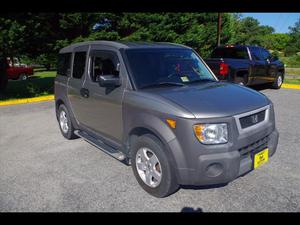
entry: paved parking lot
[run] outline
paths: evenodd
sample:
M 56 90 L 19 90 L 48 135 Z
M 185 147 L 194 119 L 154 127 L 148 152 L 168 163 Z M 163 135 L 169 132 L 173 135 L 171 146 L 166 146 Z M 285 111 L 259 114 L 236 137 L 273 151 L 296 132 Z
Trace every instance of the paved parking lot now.
M 64 139 L 60 133 L 55 117 L 53 101 L 12 106 L 0 107 L 0 211 L 97 211 L 101 212 L 114 211 L 122 212 L 127 211 L 169 211 L 180 212 L 185 207 L 191 207 L 203 212 L 238 211 L 252 212 L 271 211 L 300 211 L 300 90 L 291 90 L 287 89 L 275 90 L 261 90 L 274 102 L 277 126 L 280 136 L 277 152 L 266 165 L 222 187 L 210 189 L 197 188 L 191 189 L 181 189 L 173 195 L 163 199 L 158 199 L 149 195 L 140 188 L 133 175 L 131 168 L 122 164 L 81 139 L 70 141 Z

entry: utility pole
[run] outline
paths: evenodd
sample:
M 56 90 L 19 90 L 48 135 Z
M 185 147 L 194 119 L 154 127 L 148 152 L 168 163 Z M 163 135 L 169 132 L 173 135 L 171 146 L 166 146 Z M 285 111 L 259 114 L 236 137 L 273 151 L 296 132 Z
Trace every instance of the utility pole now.
M 220 42 L 221 35 L 221 31 L 222 17 L 222 13 L 218 13 L 218 17 L 217 32 L 217 45 L 218 47 L 221 43 Z

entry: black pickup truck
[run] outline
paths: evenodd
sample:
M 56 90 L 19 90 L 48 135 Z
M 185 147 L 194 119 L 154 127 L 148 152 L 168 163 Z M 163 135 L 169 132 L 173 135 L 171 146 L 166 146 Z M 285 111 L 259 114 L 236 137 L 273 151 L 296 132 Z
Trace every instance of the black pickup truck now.
M 211 55 L 211 57 L 206 60 L 206 63 L 218 78 L 220 80 L 225 80 L 230 82 L 237 83 L 243 85 L 252 85 L 265 83 L 269 83 L 272 88 L 279 89 L 283 83 L 285 70 L 284 69 L 284 64 L 276 57 L 271 55 L 268 50 L 261 47 L 256 46 L 234 45 L 228 45 L 224 46 L 221 46 L 214 49 Z

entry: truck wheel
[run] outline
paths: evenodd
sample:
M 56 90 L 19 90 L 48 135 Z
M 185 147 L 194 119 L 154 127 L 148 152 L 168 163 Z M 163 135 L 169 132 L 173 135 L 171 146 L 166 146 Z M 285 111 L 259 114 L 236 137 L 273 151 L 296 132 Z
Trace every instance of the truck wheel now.
M 19 79 L 20 80 L 22 80 L 23 81 L 28 79 L 28 75 L 26 74 L 20 74 Z
M 244 74 L 243 76 L 240 76 L 236 78 L 236 83 L 240 85 L 245 86 L 248 84 L 248 74 Z
M 158 138 L 150 134 L 146 134 L 137 138 L 132 145 L 132 161 L 131 165 L 132 165 L 133 172 L 138 182 L 143 189 L 150 194 L 156 197 L 160 198 L 165 197 L 173 193 L 178 189 L 179 185 L 177 184 L 174 169 L 169 161 L 167 156 L 165 152 L 165 148 Z
M 74 128 L 71 121 L 69 114 L 69 113 L 66 107 L 62 104 L 63 105 L 60 105 L 57 113 L 57 117 L 59 124 L 60 130 L 62 134 L 65 138 L 70 140 L 73 139 L 77 138 L 77 137 L 74 133 Z
M 278 73 L 276 78 L 274 82 L 272 83 L 271 87 L 274 89 L 280 89 L 283 82 L 283 78 L 284 80 L 282 73 Z

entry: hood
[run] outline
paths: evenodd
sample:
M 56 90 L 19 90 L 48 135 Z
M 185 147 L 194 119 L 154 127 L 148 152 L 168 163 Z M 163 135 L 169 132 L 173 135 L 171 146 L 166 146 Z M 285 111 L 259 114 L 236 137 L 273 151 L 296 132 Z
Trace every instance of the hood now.
M 249 88 L 238 85 L 222 82 L 204 82 L 206 83 L 189 85 L 181 87 L 147 89 L 147 91 L 151 91 L 152 94 L 155 94 L 167 99 L 179 105 L 194 114 L 196 118 L 209 118 L 230 116 L 254 110 L 269 104 L 269 100 L 262 94 Z

